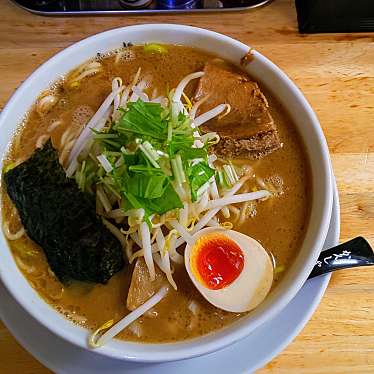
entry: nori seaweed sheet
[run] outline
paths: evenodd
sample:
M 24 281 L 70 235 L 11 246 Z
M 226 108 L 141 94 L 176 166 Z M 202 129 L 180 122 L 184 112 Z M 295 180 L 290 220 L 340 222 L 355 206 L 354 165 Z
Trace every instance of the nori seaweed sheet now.
M 65 283 L 72 279 L 98 283 L 105 283 L 117 272 L 123 268 L 124 262 L 121 246 L 119 242 L 104 225 L 96 214 L 94 197 L 79 190 L 75 180 L 67 178 L 65 173 L 59 162 L 57 153 L 49 139 L 42 149 L 37 149 L 29 159 L 4 174 L 4 180 L 8 194 L 18 210 L 23 225 L 29 237 L 39 245 L 45 252 L 49 265 L 61 282 Z

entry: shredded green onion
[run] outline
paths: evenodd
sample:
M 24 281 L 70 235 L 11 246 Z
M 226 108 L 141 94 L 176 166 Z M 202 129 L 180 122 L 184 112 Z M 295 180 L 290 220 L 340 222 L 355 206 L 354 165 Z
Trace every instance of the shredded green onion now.
M 275 267 L 274 272 L 276 274 L 278 274 L 284 271 L 285 270 L 285 266 L 283 265 L 279 265 Z
M 117 139 L 118 137 L 118 135 L 116 134 L 105 133 L 101 133 L 95 132 L 94 137 L 93 135 L 94 139 L 100 139 L 98 140 L 107 139 Z
M 5 166 L 4 165 L 3 172 L 4 174 L 8 172 L 8 171 L 12 169 L 16 166 L 14 162 L 10 162 L 10 163 Z
M 226 175 L 228 182 L 229 180 L 230 185 L 234 185 L 239 179 L 233 166 L 231 165 L 224 165 L 223 168 Z
M 223 170 L 219 170 L 217 173 L 217 181 L 219 185 L 222 189 L 228 189 L 233 186 L 232 185 L 228 179 L 227 180 L 227 175 Z
M 166 47 L 162 45 L 154 43 L 149 43 L 151 44 L 145 44 L 144 47 L 144 51 L 148 53 L 153 53 L 166 54 L 168 51 Z
M 180 187 L 185 181 L 186 183 L 186 177 L 183 169 L 183 165 L 182 160 L 180 155 L 178 153 L 175 158 L 170 161 L 172 166 L 173 174 L 175 177 L 177 183 Z
M 160 167 L 161 166 L 157 163 L 157 159 L 159 158 L 159 155 L 155 152 L 150 144 L 151 143 L 146 142 L 142 144 L 140 144 L 138 145 L 140 150 L 142 151 L 154 167 L 159 169 Z

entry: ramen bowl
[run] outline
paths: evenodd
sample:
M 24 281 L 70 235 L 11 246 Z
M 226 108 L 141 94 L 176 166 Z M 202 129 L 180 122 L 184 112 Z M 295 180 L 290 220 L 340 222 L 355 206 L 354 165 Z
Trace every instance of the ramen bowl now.
M 162 344 L 145 344 L 114 340 L 94 351 L 99 354 L 118 359 L 142 362 L 162 362 L 190 358 L 219 350 L 247 336 L 258 327 L 271 319 L 284 308 L 297 293 L 305 282 L 316 261 L 326 237 L 332 209 L 332 192 L 331 169 L 328 148 L 316 115 L 296 85 L 275 64 L 253 49 L 251 61 L 243 68 L 257 81 L 267 88 L 287 110 L 295 125 L 303 141 L 310 162 L 312 199 L 310 217 L 304 240 L 297 256 L 280 283 L 267 297 L 261 305 L 244 317 L 225 328 L 201 337 L 185 341 Z M 227 36 L 203 29 L 188 26 L 168 24 L 148 24 L 114 29 L 92 36 L 77 43 L 60 52 L 41 66 L 20 86 L 2 111 L 0 119 L 1 136 L 0 141 L 0 155 L 3 157 L 16 128 L 41 92 L 46 89 L 59 78 L 98 53 L 104 53 L 120 47 L 126 42 L 141 44 L 153 42 L 191 46 L 216 55 L 236 65 L 250 51 L 248 46 Z M 0 236 L 0 275 L 1 279 L 16 301 L 32 316 L 53 333 L 71 343 L 85 349 L 89 349 L 87 342 L 88 331 L 70 322 L 44 301 L 29 284 L 17 267 L 2 232 Z

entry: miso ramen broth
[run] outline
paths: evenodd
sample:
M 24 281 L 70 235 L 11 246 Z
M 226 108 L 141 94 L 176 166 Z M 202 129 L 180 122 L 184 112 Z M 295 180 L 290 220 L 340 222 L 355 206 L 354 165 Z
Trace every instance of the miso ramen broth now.
M 216 57 L 190 47 L 166 45 L 166 52 L 149 51 L 142 46 L 133 46 L 105 55 L 98 56 L 94 61 L 102 64 L 96 73 L 94 64 L 87 76 L 73 83 L 67 78 L 54 84 L 50 90 L 42 94 L 15 135 L 5 162 L 5 166 L 19 163 L 29 158 L 36 148 L 38 141 L 42 143 L 50 137 L 54 146 L 60 153 L 60 161 L 66 166 L 70 150 L 81 131 L 111 91 L 113 78 L 120 77 L 124 85 L 129 85 L 141 67 L 140 77 L 147 83 L 144 92 L 150 97 L 165 95 L 190 73 L 203 70 L 205 63 L 214 61 Z M 261 87 L 269 103 L 269 110 L 275 122 L 282 144 L 281 148 L 259 159 L 234 159 L 232 164 L 252 169 L 252 175 L 243 188 L 243 192 L 251 192 L 267 187 L 275 196 L 260 202 L 254 201 L 237 208 L 233 207 L 229 218 L 219 215 L 220 222 L 231 222 L 234 230 L 241 232 L 257 240 L 274 257 L 275 267 L 273 289 L 291 265 L 301 246 L 308 221 L 311 199 L 309 165 L 302 142 L 286 110 L 265 88 Z M 19 238 L 8 242 L 19 269 L 43 299 L 70 320 L 93 331 L 110 319 L 118 321 L 127 314 L 126 300 L 135 261 L 118 272 L 105 284 L 73 281 L 62 284 L 50 269 L 43 250 L 27 236 L 23 235 Z M 120 339 L 143 342 L 163 342 L 178 341 L 203 335 L 226 326 L 247 314 L 228 312 L 215 307 L 204 298 L 192 283 L 183 265 L 173 264 L 174 271 L 173 276 L 179 290 L 171 288 L 164 299 L 118 335 Z M 21 223 L 2 182 L 2 214 L 10 232 L 15 234 L 21 227 Z M 186 97 L 192 98 L 198 82 L 194 80 L 185 90 Z M 61 146 L 69 143 L 70 149 L 63 151 Z M 183 255 L 183 246 L 179 250 Z

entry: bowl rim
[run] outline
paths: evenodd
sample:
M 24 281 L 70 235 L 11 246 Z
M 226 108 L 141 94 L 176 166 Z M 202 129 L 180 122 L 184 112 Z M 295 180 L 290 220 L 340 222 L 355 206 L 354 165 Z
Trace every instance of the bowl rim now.
M 199 338 L 176 343 L 152 344 L 132 343 L 115 340 L 95 351 L 98 353 L 111 358 L 141 362 L 162 362 L 190 358 L 219 350 L 243 338 L 260 325 L 273 317 L 288 304 L 305 282 L 317 259 L 328 231 L 332 208 L 332 192 L 331 165 L 327 143 L 315 113 L 301 92 L 282 70 L 257 51 L 253 51 L 256 60 L 265 65 L 274 72 L 286 87 L 290 93 L 302 106 L 309 120 L 318 139 L 323 176 L 322 180 L 324 193 L 323 200 L 323 214 L 320 218 L 319 227 L 315 240 L 316 244 L 311 250 L 303 269 L 298 272 L 294 278 L 294 284 L 286 289 L 272 304 L 258 307 L 259 311 L 246 323 L 236 328 L 226 328 Z M 141 24 L 112 29 L 88 37 L 62 50 L 46 61 L 30 75 L 19 87 L 8 101 L 0 115 L 0 126 L 14 109 L 14 104 L 21 96 L 26 94 L 28 88 L 39 75 L 51 68 L 71 53 L 78 51 L 80 47 L 90 43 L 101 42 L 116 34 L 131 31 L 154 33 L 158 31 L 186 33 L 195 33 L 202 37 L 218 39 L 224 43 L 230 44 L 231 48 L 247 52 L 249 47 L 243 43 L 227 36 L 213 31 L 185 25 L 171 24 Z M 36 320 L 55 334 L 75 345 L 85 349 L 89 349 L 86 342 L 87 330 L 74 325 L 71 329 L 56 325 L 53 321 L 39 314 L 27 297 L 21 295 L 13 285 L 12 280 L 13 276 L 6 271 L 1 271 L 2 265 L 0 262 L 0 278 L 14 299 Z M 70 324 L 72 323 L 60 315 L 61 319 Z M 40 302 L 47 304 L 39 295 Z M 49 305 L 55 314 L 60 314 Z

